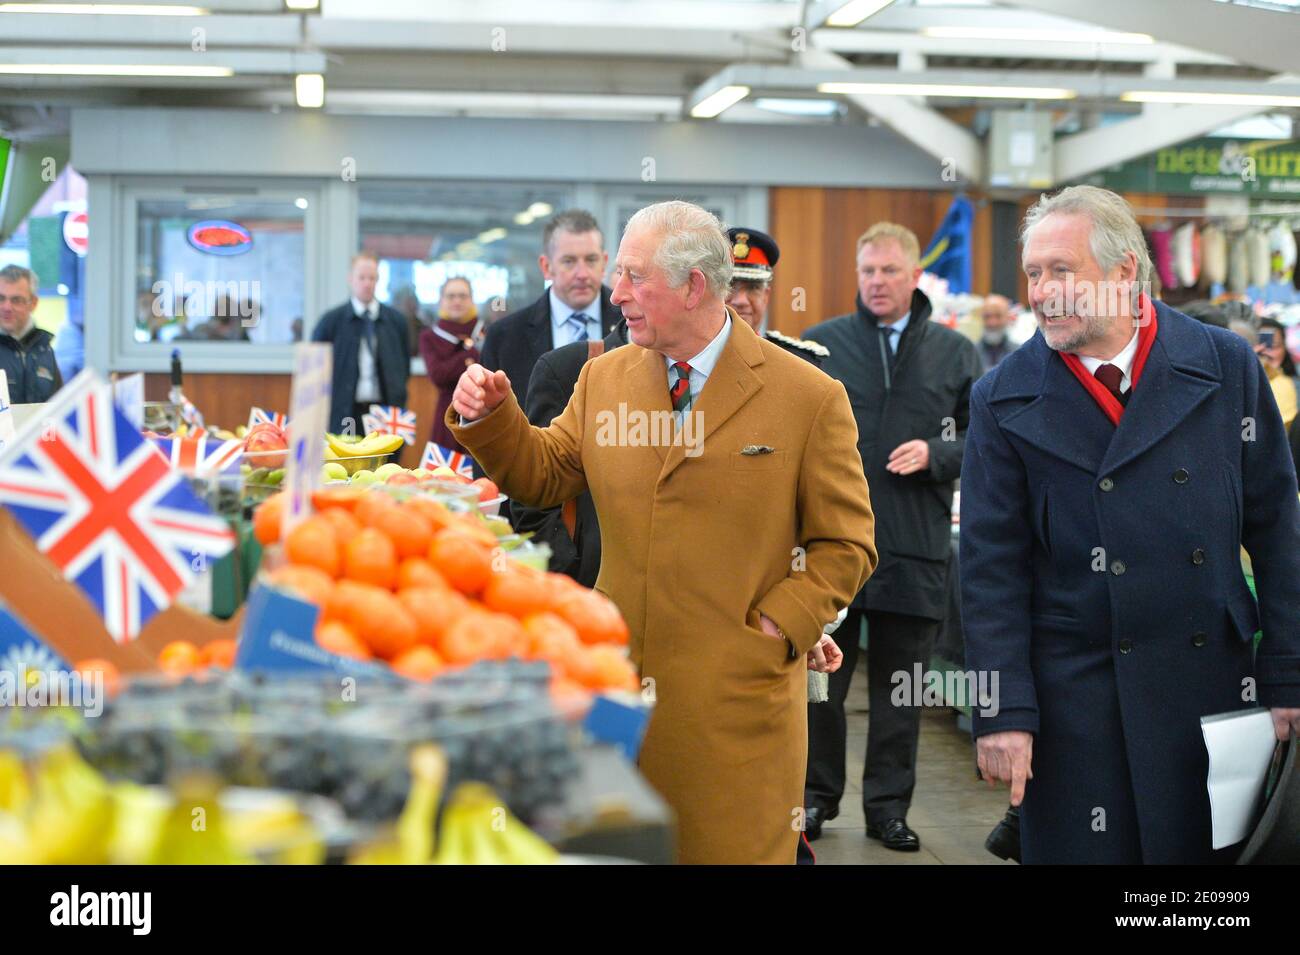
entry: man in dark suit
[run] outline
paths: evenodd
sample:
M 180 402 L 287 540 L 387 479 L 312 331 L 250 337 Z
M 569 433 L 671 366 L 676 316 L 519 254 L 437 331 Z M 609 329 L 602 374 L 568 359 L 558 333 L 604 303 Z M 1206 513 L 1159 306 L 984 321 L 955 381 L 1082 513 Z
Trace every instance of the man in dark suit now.
M 986 297 L 980 309 L 982 333 L 978 348 L 983 370 L 986 372 L 997 364 L 1018 347 L 1008 336 L 1008 326 L 1011 321 L 1010 301 L 1003 296 L 993 294 Z
M 1256 706 L 1270 707 L 1278 738 L 1300 724 L 1300 509 L 1286 435 L 1264 371 L 1248 344 L 1229 332 L 1199 323 L 1145 295 L 1151 264 L 1138 223 L 1122 197 L 1094 186 L 1076 186 L 1040 200 L 1026 217 L 1022 261 L 1039 332 L 975 385 L 962 482 L 960 569 L 968 668 L 999 678 L 992 706 L 974 708 L 973 729 L 983 778 L 1010 784 L 1012 804 L 1021 806 L 1021 858 L 1026 863 L 1200 863 L 1228 860 L 1236 850 L 1213 851 L 1201 717 Z M 1243 544 L 1252 559 L 1260 602 L 1252 598 L 1240 565 Z M 1263 639 L 1256 653 L 1253 636 L 1262 622 Z
M 520 405 L 524 405 L 533 368 L 542 354 L 569 343 L 605 339 L 621 318 L 619 310 L 610 303 L 610 290 L 601 284 L 608 260 L 602 234 L 594 217 L 584 210 L 573 209 L 557 213 L 545 224 L 539 267 L 551 286 L 537 301 L 489 325 L 481 353 L 481 364 L 489 370 L 505 370 Z
M 311 340 L 333 344 L 333 384 L 331 401 L 330 430 L 337 433 L 359 434 L 363 432 L 362 417 L 373 403 L 406 407 L 410 359 L 407 319 L 394 309 L 380 303 L 375 297 L 379 263 L 373 253 L 361 252 L 352 258 L 348 282 L 352 291 L 351 300 L 325 313 L 315 327 Z
M 844 705 L 856 663 L 861 622 L 868 624 L 867 664 L 870 716 L 862 795 L 867 835 L 898 851 L 919 851 L 920 839 L 905 823 L 913 792 L 920 721 L 920 706 L 893 701 L 899 673 L 911 680 L 916 667 L 927 670 L 934 643 L 947 610 L 953 485 L 961 467 L 971 386 L 981 370 L 975 347 L 966 337 L 930 320 L 931 302 L 918 288 L 920 246 L 913 232 L 892 223 L 876 223 L 858 240 L 858 310 L 809 328 L 803 335 L 829 349 L 821 370 L 842 382 L 849 396 L 858 430 L 858 447 L 878 521 L 879 568 L 855 598 L 836 638 L 844 654 L 843 666 L 830 677 L 829 702 L 808 705 L 809 759 L 805 798 L 805 832 L 815 840 L 824 822 L 835 817 L 844 791 L 847 724 Z
M 512 504 L 512 519 L 518 532 L 533 532 L 534 540 L 546 543 L 551 549 L 550 569 L 569 576 L 586 587 L 594 587 L 600 568 L 600 531 L 594 503 L 589 492 L 585 492 L 560 507 L 541 509 Z M 583 366 L 590 359 L 628 343 L 626 323 L 620 321 L 603 341 L 574 342 L 542 355 L 534 367 L 527 391 L 525 410 L 531 425 L 546 427 L 563 412 L 571 397 Z

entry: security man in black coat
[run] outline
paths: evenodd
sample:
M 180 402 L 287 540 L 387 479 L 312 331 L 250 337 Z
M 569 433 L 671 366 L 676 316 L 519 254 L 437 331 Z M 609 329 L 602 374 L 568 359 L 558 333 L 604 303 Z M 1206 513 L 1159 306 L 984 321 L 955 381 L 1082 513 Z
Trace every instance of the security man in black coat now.
M 858 426 L 858 447 L 871 491 L 880 564 L 856 599 L 836 636 L 845 657 L 842 668 L 830 676 L 830 702 L 809 706 L 809 765 L 805 796 L 807 834 L 815 839 L 824 822 L 835 817 L 844 790 L 846 721 L 843 707 L 856 661 L 862 618 L 868 624 L 869 731 L 863 785 L 866 834 L 894 850 L 917 851 L 920 839 L 906 824 L 915 778 L 922 687 L 913 687 L 916 665 L 927 671 L 934 642 L 947 607 L 953 489 L 962 464 L 971 387 L 982 371 L 976 347 L 964 336 L 930 320 L 931 302 L 917 287 L 921 273 L 918 240 L 908 229 L 891 223 L 877 223 L 859 239 L 857 312 L 830 319 L 805 331 L 805 337 L 830 349 L 822 370 L 844 383 Z
M 555 214 L 543 228 L 543 249 L 539 257 L 539 268 L 551 285 L 537 301 L 489 325 L 481 352 L 480 363 L 490 371 L 505 370 L 520 406 L 526 406 L 527 390 L 535 364 L 543 354 L 566 344 L 605 339 L 621 319 L 621 311 L 610 303 L 610 290 L 601 283 L 609 259 L 596 220 L 587 211 L 574 209 Z
M 42 403 L 49 400 L 63 384 L 52 346 L 53 334 L 35 326 L 31 317 L 37 301 L 35 275 L 30 270 L 11 264 L 0 270 L 0 369 L 6 373 L 10 402 L 15 404 Z
M 325 313 L 315 327 L 311 340 L 333 344 L 333 382 L 329 428 L 332 432 L 363 434 L 362 417 L 372 404 L 406 407 L 410 360 L 410 345 L 407 319 L 400 312 L 379 302 L 374 295 L 378 277 L 378 262 L 373 253 L 363 252 L 353 257 L 349 278 L 352 294 L 349 301 Z

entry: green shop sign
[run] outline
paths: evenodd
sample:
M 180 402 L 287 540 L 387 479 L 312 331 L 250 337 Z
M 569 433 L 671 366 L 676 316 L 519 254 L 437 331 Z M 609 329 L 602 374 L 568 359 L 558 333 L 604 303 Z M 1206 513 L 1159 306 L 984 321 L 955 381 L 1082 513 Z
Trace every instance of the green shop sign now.
M 1145 157 L 1118 165 L 1090 178 L 1090 182 L 1118 191 L 1196 194 L 1217 193 L 1266 197 L 1300 197 L 1300 141 L 1201 139 L 1159 150 Z

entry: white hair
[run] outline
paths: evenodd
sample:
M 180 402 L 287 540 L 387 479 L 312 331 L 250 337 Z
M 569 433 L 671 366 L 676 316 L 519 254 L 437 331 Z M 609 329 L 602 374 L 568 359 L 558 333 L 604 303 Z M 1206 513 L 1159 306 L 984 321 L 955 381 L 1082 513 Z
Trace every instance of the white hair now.
M 1137 281 L 1144 284 L 1150 281 L 1153 269 L 1143 233 L 1128 203 L 1119 195 L 1109 190 L 1089 185 L 1076 185 L 1064 189 L 1052 196 L 1043 195 L 1027 212 L 1021 232 L 1022 244 L 1026 242 L 1030 232 L 1048 216 L 1054 214 L 1083 215 L 1091 221 L 1090 246 L 1093 257 L 1105 272 L 1121 264 L 1128 252 L 1134 253 L 1137 261 Z
M 722 223 L 710 212 L 689 202 L 674 200 L 654 204 L 637 211 L 627 223 L 626 232 L 647 230 L 661 237 L 653 261 L 665 274 L 671 288 L 680 288 L 688 279 L 692 270 L 699 269 L 705 277 L 710 295 L 725 299 L 731 285 L 734 263 L 731 245 L 728 241 Z

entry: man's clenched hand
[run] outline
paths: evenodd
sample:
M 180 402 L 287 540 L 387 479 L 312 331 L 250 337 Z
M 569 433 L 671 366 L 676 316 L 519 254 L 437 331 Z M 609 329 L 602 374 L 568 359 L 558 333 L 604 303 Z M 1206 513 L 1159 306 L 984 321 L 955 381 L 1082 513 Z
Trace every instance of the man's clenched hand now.
M 469 366 L 459 379 L 453 395 L 452 406 L 465 421 L 473 421 L 484 417 L 496 408 L 510 392 L 510 382 L 504 371 L 492 372 L 477 363 Z

